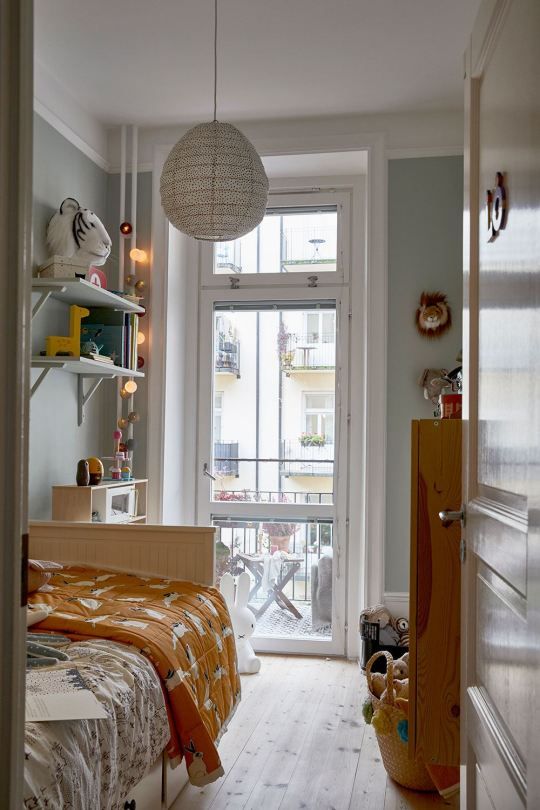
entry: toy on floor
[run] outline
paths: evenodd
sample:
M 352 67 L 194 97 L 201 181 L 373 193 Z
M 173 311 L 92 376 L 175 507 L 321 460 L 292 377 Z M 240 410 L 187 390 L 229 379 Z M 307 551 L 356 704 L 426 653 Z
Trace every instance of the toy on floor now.
M 236 643 L 239 673 L 252 674 L 259 672 L 261 665 L 261 661 L 256 655 L 249 640 L 255 629 L 255 618 L 251 610 L 247 607 L 251 582 L 249 574 L 245 571 L 238 576 L 235 595 L 235 580 L 229 572 L 222 575 L 220 582 L 220 591 L 224 597 L 231 617 Z
M 81 319 L 89 315 L 89 310 L 73 304 L 70 308 L 70 332 L 69 336 L 48 336 L 46 339 L 46 347 L 45 351 L 47 357 L 53 357 L 57 355 L 66 355 L 78 358 L 80 354 Z
M 407 651 L 401 658 L 394 660 L 394 679 L 402 680 L 408 678 L 409 670 L 409 654 Z

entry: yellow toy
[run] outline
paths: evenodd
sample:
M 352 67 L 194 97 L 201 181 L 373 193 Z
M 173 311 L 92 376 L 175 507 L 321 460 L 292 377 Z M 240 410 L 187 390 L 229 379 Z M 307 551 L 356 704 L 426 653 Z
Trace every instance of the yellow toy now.
M 378 734 L 385 735 L 389 734 L 392 730 L 392 723 L 390 718 L 384 708 L 380 707 L 375 710 L 371 722 L 371 724 L 375 729 Z
M 89 310 L 73 304 L 70 308 L 70 336 L 48 336 L 46 339 L 46 356 L 51 357 L 58 355 L 68 355 L 74 357 L 80 357 L 80 349 L 81 319 L 89 315 Z

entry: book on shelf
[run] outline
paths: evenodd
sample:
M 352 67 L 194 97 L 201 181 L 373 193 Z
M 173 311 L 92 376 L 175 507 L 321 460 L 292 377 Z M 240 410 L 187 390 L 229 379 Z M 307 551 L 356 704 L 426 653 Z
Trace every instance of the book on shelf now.
M 89 352 L 91 353 L 81 353 L 81 357 L 90 359 L 101 362 L 107 364 L 115 364 L 112 358 L 106 355 L 99 353 Z
M 113 364 L 132 370 L 136 370 L 137 360 L 136 342 L 138 329 L 138 315 L 134 313 L 127 313 L 107 308 L 94 307 L 90 309 L 90 314 L 82 321 L 82 340 L 93 339 L 92 335 L 97 335 L 96 342 L 100 345 L 104 355 L 112 359 Z

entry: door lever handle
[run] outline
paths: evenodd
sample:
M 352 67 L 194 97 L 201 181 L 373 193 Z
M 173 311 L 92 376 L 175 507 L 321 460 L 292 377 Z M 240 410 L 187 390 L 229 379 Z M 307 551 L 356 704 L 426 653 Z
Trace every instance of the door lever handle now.
M 216 477 L 212 474 L 210 472 L 208 467 L 208 463 L 205 462 L 203 465 L 203 474 L 210 478 L 211 480 L 216 481 Z
M 454 511 L 448 510 L 444 510 L 437 513 L 442 523 L 449 523 L 457 521 L 464 521 L 464 510 Z

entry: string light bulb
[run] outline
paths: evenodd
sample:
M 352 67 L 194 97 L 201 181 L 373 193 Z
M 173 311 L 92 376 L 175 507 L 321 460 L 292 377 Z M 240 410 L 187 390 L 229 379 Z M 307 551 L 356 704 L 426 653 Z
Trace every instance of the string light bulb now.
M 143 332 L 139 331 L 137 334 L 137 344 L 140 345 L 144 344 L 146 339 L 146 338 Z
M 127 428 L 129 423 L 128 424 L 128 420 L 124 417 L 120 417 L 117 422 L 118 428 L 123 429 Z
M 133 261 L 138 262 L 147 262 L 147 255 L 146 251 L 136 248 L 130 249 L 130 257 Z
M 131 394 L 127 391 L 125 387 L 122 387 L 120 391 L 120 396 L 122 399 L 126 399 L 130 398 Z
M 125 221 L 121 223 L 119 227 L 120 231 L 123 236 L 127 236 L 131 234 L 133 230 L 133 227 L 131 223 L 127 221 Z
M 133 380 L 128 380 L 124 385 L 124 389 L 131 395 L 135 393 L 136 392 L 138 387 L 136 382 Z

